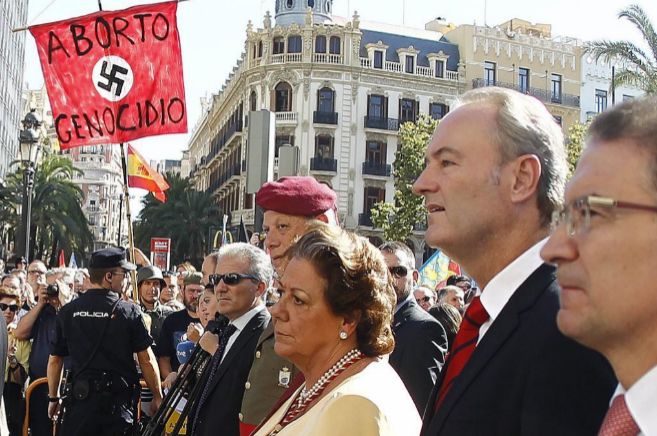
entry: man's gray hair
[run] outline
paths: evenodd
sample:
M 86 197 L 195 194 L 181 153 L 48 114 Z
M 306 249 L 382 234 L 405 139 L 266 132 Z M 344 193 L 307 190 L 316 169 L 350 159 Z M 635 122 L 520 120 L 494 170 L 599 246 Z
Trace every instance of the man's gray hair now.
M 401 242 L 397 241 L 390 241 L 384 243 L 377 248 L 383 253 L 389 253 L 396 256 L 398 252 L 403 252 L 407 259 L 407 263 L 406 267 L 415 270 L 415 258 L 414 254 L 410 248 L 405 244 Z
M 444 302 L 443 300 L 447 297 L 450 292 L 457 293 L 464 293 L 464 291 L 459 287 L 455 285 L 449 285 L 440 289 L 437 294 L 437 304 L 440 304 Z
M 534 155 L 539 159 L 541 167 L 537 196 L 542 226 L 549 225 L 552 213 L 562 205 L 566 179 L 568 171 L 563 133 L 560 127 L 545 106 L 535 98 L 512 90 L 498 87 L 484 87 L 469 91 L 462 95 L 453 108 L 469 104 L 490 104 L 498 110 L 496 120 L 498 129 L 490 133 L 499 146 L 501 158 L 500 164 L 504 164 L 522 155 Z
M 264 283 L 267 288 L 271 285 L 273 276 L 273 269 L 270 257 L 261 249 L 248 243 L 238 242 L 222 246 L 218 252 L 217 265 L 221 264 L 222 260 L 227 257 L 238 260 L 245 261 L 248 265 L 248 269 L 246 273 L 257 277 L 259 281 Z

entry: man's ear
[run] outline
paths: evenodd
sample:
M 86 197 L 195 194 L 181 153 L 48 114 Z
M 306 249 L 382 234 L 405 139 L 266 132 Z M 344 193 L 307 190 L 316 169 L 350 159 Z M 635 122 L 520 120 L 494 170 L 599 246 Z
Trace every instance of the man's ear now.
M 413 279 L 414 283 L 418 283 L 419 277 L 419 271 L 414 269 L 412 275 L 413 275 Z
M 511 200 L 515 203 L 520 203 L 535 195 L 538 188 L 538 185 L 542 170 L 540 161 L 538 157 L 534 155 L 522 155 L 515 159 L 513 169 L 513 183 L 511 187 Z

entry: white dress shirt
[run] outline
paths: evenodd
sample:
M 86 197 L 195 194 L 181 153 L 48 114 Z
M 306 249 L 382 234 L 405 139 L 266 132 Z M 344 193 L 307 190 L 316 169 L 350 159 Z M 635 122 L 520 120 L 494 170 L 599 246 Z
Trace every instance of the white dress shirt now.
M 263 309 L 264 305 L 259 303 L 258 305 L 234 320 L 228 323 L 233 325 L 237 328 L 233 333 L 228 340 L 225 350 L 221 359 L 222 362 L 225 357 L 241 332 L 256 314 Z
M 657 366 L 654 366 L 651 370 L 646 373 L 626 391 L 624 387 L 619 383 L 614 394 L 611 399 L 611 401 L 620 395 L 625 394 L 625 399 L 630 413 L 642 432 L 637 436 L 648 436 L 657 435 Z
M 492 278 L 481 292 L 480 296 L 480 300 L 490 317 L 486 322 L 482 324 L 479 330 L 478 344 L 498 316 L 511 297 L 521 284 L 537 269 L 544 263 L 540 256 L 540 251 L 548 238 L 542 240 L 523 253 Z

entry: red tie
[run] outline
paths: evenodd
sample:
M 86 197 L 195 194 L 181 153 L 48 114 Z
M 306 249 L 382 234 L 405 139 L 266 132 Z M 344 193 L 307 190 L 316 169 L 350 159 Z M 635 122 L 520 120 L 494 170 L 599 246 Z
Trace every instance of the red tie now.
M 466 311 L 458 332 L 452 345 L 448 362 L 444 370 L 446 372 L 439 390 L 435 406 L 435 410 L 437 410 L 451 386 L 453 382 L 458 376 L 466 365 L 476 346 L 479 335 L 479 327 L 490 318 L 480 301 L 480 297 L 476 296 L 471 302 Z
M 624 395 L 620 395 L 615 397 L 605 417 L 598 435 L 601 436 L 635 436 L 639 434 L 640 430 L 637 424 L 631 415 L 626 403 Z

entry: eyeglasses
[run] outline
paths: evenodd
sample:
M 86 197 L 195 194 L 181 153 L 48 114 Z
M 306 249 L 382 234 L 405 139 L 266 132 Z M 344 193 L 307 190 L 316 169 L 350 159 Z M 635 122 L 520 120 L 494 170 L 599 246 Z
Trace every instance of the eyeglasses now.
M 394 266 L 388 268 L 390 273 L 394 276 L 397 277 L 401 278 L 406 277 L 408 273 L 408 269 L 406 267 L 402 266 Z
M 227 285 L 235 285 L 245 279 L 249 279 L 257 282 L 259 279 L 252 275 L 236 273 L 228 273 L 226 274 L 215 274 L 209 275 L 209 283 L 215 286 L 219 284 L 222 280 Z
M 8 309 L 10 309 L 10 311 L 15 312 L 18 310 L 18 305 L 16 304 L 11 304 L 9 305 L 4 303 L 0 303 L 0 311 L 4 311 Z
M 552 215 L 551 227 L 553 232 L 560 224 L 565 223 L 567 235 L 571 238 L 579 234 L 586 232 L 590 229 L 591 221 L 592 216 L 600 215 L 604 217 L 609 217 L 608 210 L 615 209 L 626 209 L 651 212 L 657 213 L 657 206 L 646 205 L 615 200 L 611 198 L 590 195 L 575 199 L 571 204 L 567 205 L 560 211 L 554 211 Z

